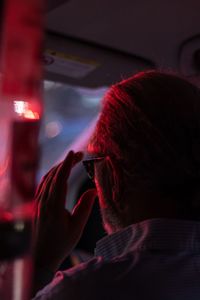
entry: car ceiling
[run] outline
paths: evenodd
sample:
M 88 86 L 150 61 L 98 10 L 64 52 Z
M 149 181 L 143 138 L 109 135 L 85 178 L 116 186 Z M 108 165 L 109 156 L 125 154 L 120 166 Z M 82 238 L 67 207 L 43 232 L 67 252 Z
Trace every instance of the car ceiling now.
M 200 9 L 200 0 L 171 0 L 167 1 L 155 0 L 125 0 L 121 1 L 111 0 L 86 0 L 82 1 L 78 0 L 57 1 L 49 1 L 48 11 L 46 17 L 46 29 L 57 34 L 61 34 L 66 37 L 71 37 L 103 46 L 122 51 L 126 53 L 139 56 L 152 61 L 158 66 L 162 68 L 176 68 L 178 63 L 178 56 L 181 45 L 191 38 L 200 35 L 200 19 L 199 15 Z

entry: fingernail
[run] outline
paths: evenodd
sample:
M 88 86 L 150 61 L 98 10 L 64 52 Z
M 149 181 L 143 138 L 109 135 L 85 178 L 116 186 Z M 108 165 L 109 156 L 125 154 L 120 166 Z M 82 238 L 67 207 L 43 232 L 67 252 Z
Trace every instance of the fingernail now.
M 72 156 L 74 153 L 73 149 L 72 151 L 71 149 L 67 154 L 66 156 Z
M 75 153 L 74 159 L 77 160 L 81 160 L 83 156 L 83 153 L 82 152 L 79 152 Z

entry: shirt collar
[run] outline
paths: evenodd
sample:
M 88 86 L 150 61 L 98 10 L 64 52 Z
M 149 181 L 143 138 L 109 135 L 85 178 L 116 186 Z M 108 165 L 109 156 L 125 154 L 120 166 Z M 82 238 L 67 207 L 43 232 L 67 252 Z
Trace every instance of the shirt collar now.
M 196 221 L 181 220 L 169 219 L 152 219 L 150 220 L 146 220 L 142 222 L 128 226 L 128 227 L 113 234 L 109 235 L 98 241 L 96 246 L 95 253 L 96 256 L 103 256 L 105 260 L 109 260 L 117 256 L 123 255 L 129 252 L 128 251 L 153 249 L 158 250 L 164 250 L 185 251 L 200 252 L 200 222 Z

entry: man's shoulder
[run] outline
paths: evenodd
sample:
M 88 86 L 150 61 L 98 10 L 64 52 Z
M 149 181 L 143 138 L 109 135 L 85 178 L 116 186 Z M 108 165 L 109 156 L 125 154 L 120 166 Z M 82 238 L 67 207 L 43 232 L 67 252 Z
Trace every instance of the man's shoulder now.
M 62 271 L 58 271 L 52 281 L 48 285 L 38 292 L 34 300 L 45 299 L 64 299 L 64 295 L 70 296 L 74 295 L 78 290 L 79 292 L 83 285 L 85 290 L 87 289 L 87 284 L 91 284 L 91 280 L 95 275 L 95 271 L 99 269 L 104 262 L 102 257 L 95 257 L 86 262 L 80 264 L 76 266 L 66 270 Z
M 89 299 L 93 297 L 96 293 L 100 292 L 103 287 L 113 285 L 110 283 L 116 280 L 119 276 L 122 271 L 122 273 L 130 267 L 130 262 L 128 257 L 119 257 L 110 261 L 106 261 L 101 257 L 96 257 L 86 262 L 64 271 L 57 272 L 52 282 L 43 289 L 44 290 L 39 291 L 37 295 L 33 300 L 39 300 L 54 299 L 59 300 L 66 299 L 66 296 L 72 299 Z

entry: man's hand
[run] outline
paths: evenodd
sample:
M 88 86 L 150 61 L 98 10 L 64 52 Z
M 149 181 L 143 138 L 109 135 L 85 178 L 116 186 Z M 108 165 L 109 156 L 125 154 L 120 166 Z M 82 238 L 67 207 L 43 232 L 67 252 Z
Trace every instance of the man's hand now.
M 72 213 L 71 213 L 65 209 L 65 202 L 67 191 L 67 181 L 72 167 L 82 159 L 82 153 L 70 151 L 67 156 L 66 159 L 57 166 L 52 168 L 43 178 L 38 188 L 35 196 L 37 212 L 36 213 L 34 236 L 35 236 L 35 262 L 37 266 L 55 272 L 66 256 L 68 256 L 79 240 L 91 212 L 95 197 L 96 197 L 96 189 L 89 190 L 83 194 Z

